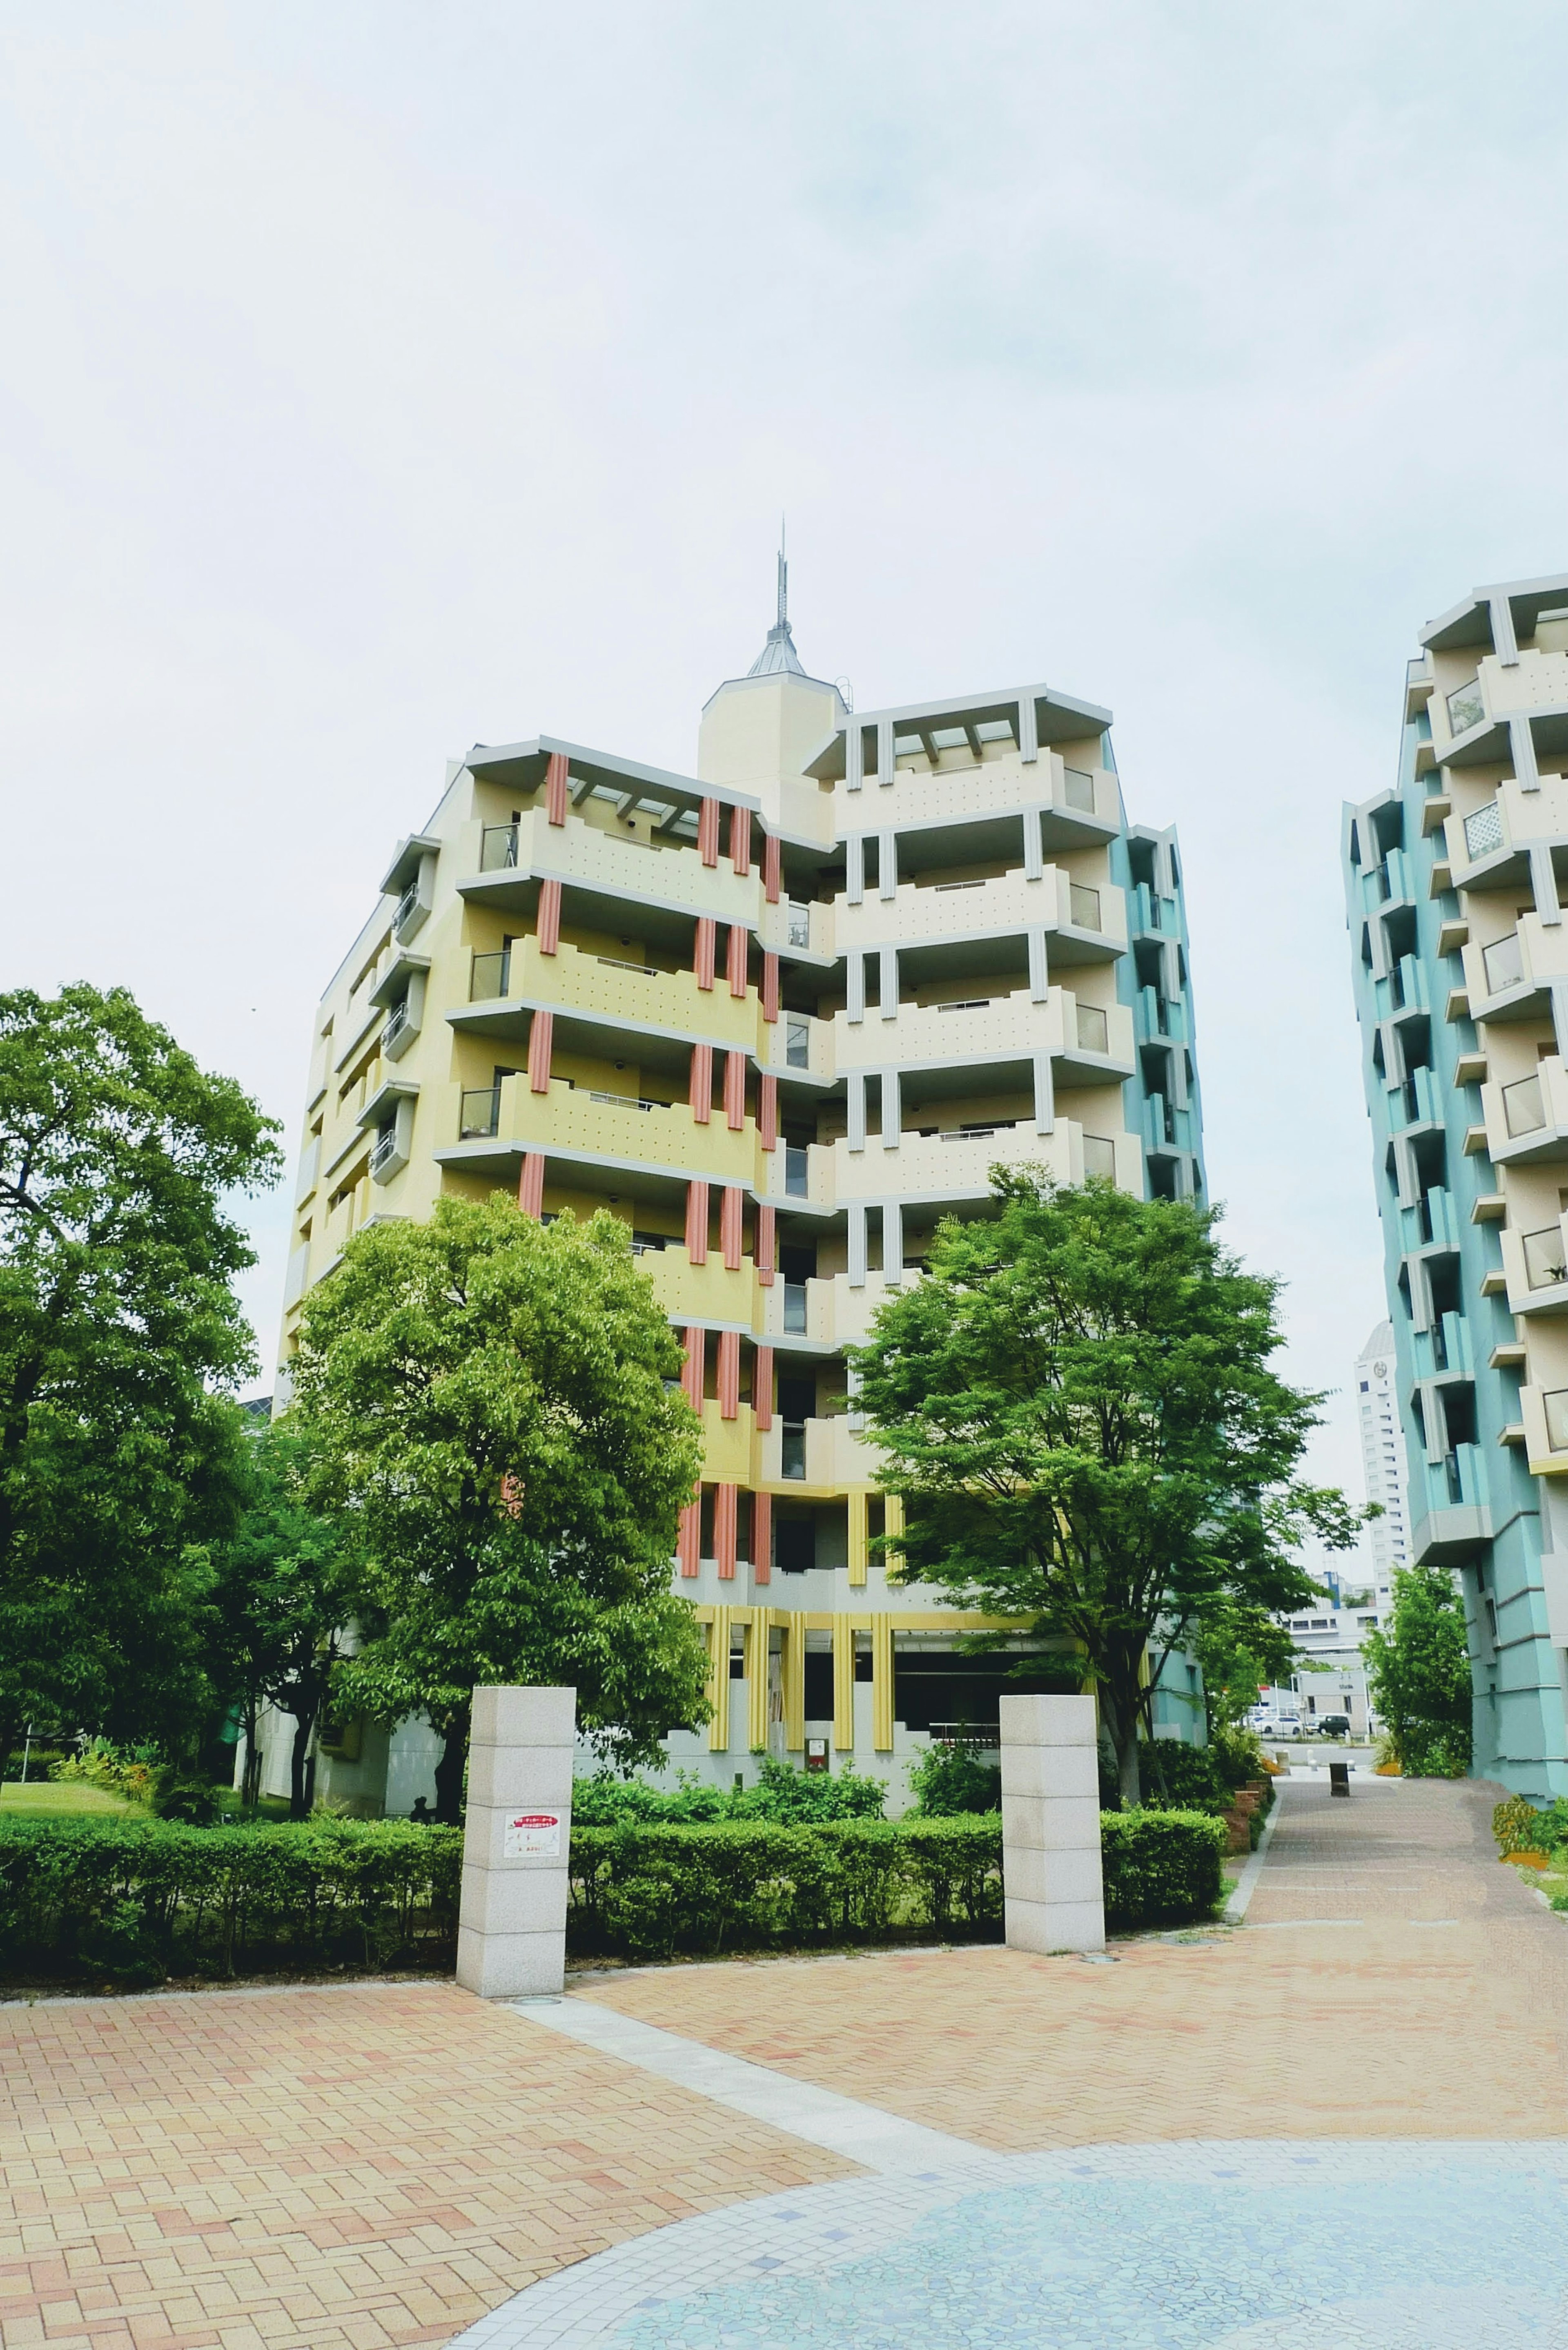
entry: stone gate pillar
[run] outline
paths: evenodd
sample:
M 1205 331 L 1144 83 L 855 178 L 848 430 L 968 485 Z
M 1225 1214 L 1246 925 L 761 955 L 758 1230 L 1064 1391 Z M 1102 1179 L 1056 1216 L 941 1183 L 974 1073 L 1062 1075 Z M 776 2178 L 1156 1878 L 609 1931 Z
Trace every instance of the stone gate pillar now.
M 1009 1947 L 1036 1952 L 1103 1951 L 1105 1938 L 1096 1700 L 1088 1696 L 1003 1695 L 1000 1700 L 1005 1939 Z
M 509 1998 L 557 1994 L 563 1990 L 575 1726 L 575 1689 L 489 1686 L 474 1689 L 457 1959 L 457 1982 L 483 1998 Z

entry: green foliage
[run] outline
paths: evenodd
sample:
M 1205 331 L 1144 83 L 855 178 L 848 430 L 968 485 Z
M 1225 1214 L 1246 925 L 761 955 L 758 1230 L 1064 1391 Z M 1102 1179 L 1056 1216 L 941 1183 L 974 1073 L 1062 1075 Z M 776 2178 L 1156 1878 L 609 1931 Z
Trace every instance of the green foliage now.
M 739 1818 L 792 1823 L 882 1816 L 887 1791 L 883 1781 L 845 1769 L 836 1773 L 806 1773 L 770 1757 L 763 1759 L 757 1783 L 751 1787 L 721 1789 L 682 1771 L 675 1790 L 659 1790 L 640 1780 L 618 1777 L 607 1771 L 574 1782 L 573 1827 L 600 1827 L 638 1821 L 688 1825 Z
M 136 1817 L 45 1823 L 0 1814 L 0 1961 L 8 1974 L 38 1979 L 109 1978 L 134 1983 L 188 1974 L 227 1975 L 348 1965 L 450 1964 L 454 1950 L 462 1837 L 453 1830 L 419 1828 L 403 1822 L 348 1823 L 319 1817 L 300 1825 L 202 1827 Z
M 1551 1846 L 1544 1835 L 1542 1814 L 1525 1796 L 1514 1795 L 1497 1804 L 1493 1809 L 1491 1825 L 1501 1855 L 1537 1850 L 1549 1851 Z
M 910 1766 L 909 1774 L 917 1815 L 926 1818 L 999 1812 L 1001 1805 L 1001 1773 L 999 1765 L 984 1763 L 967 1745 L 937 1742 L 929 1746 Z
M 1263 1608 L 1227 1593 L 1203 1608 L 1193 1632 L 1192 1646 L 1201 1670 L 1208 1728 L 1210 1741 L 1228 1731 L 1238 1732 L 1265 1690 L 1286 1682 L 1297 1659 L 1292 1634 Z
M 233 1534 L 213 1551 L 214 1625 L 210 1671 L 226 1700 L 238 1706 L 247 1729 L 251 1782 L 245 1792 L 254 1798 L 257 1711 L 265 1700 L 293 1718 L 290 1808 L 299 1819 L 308 1812 L 306 1771 L 311 1736 L 327 1704 L 331 1678 L 349 1625 L 363 1611 L 369 1596 L 353 1521 L 320 1510 L 312 1491 L 323 1482 L 321 1449 L 309 1425 L 290 1414 L 268 1428 L 248 1446 L 242 1483 L 242 1511 Z
M 1125 1927 L 1185 1923 L 1212 1916 L 1223 1889 L 1222 1861 L 1228 1838 L 1222 1820 L 1197 1812 L 1143 1809 L 1102 1814 L 1102 1856 L 1107 1921 Z
M 1370 1700 L 1385 1722 L 1405 1774 L 1415 1776 L 1461 1777 L 1471 1765 L 1472 1684 L 1464 1607 L 1450 1573 L 1436 1565 L 1417 1565 L 1395 1572 L 1393 1612 L 1388 1631 L 1373 1630 L 1363 1642 Z
M 1140 1778 L 1145 1805 L 1152 1808 L 1216 1812 L 1231 1808 L 1231 1795 L 1228 1783 L 1222 1779 L 1212 1747 L 1199 1747 L 1174 1739 L 1150 1742 L 1140 1748 Z
M 1286 1386 L 1269 1367 L 1281 1344 L 1275 1282 L 1248 1274 L 1214 1238 L 1215 1212 L 1187 1202 L 1139 1201 L 1103 1182 L 1057 1191 L 1037 1171 L 995 1170 L 996 1222 L 941 1224 L 922 1282 L 880 1306 L 867 1345 L 849 1351 L 877 1440 L 889 1457 L 881 1482 L 904 1497 L 903 1575 L 940 1587 L 958 1604 L 1012 1619 L 1039 1639 L 1075 1645 L 1098 1690 L 1125 1802 L 1137 1799 L 1137 1736 L 1152 1734 L 1149 1683 L 1193 1628 L 1228 1608 L 1249 1622 L 1302 1606 L 1316 1588 L 1292 1555 L 1310 1532 L 1332 1548 L 1349 1546 L 1359 1521 L 1338 1492 L 1303 1485 L 1295 1475 L 1321 1398 Z
M 679 1511 L 691 1495 L 700 1465 L 700 1423 L 674 1386 L 680 1348 L 618 1220 L 600 1212 L 580 1226 L 568 1213 L 545 1228 L 498 1194 L 483 1205 L 442 1197 L 429 1221 L 366 1227 L 306 1303 L 295 1393 L 322 1445 L 321 1503 L 357 1513 L 367 1565 L 366 1647 L 341 1671 L 345 1700 L 389 1720 L 423 1708 L 448 1742 L 437 1778 L 441 1816 L 455 1819 L 472 1691 L 476 1683 L 571 1684 L 577 1691 L 578 1720 L 617 1765 L 657 1761 L 665 1731 L 706 1720 L 706 1656 L 692 1610 L 669 1588 Z
M 158 1779 L 160 1761 L 156 1749 L 126 1750 L 101 1737 L 85 1740 L 78 1750 L 49 1767 L 49 1780 L 58 1783 L 92 1785 L 136 1803 L 151 1804 Z
M 0 996 L 0 1752 L 16 1746 L 26 1721 L 97 1729 L 112 1737 L 189 1738 L 209 1700 L 202 1666 L 210 1576 L 200 1546 L 232 1523 L 244 1440 L 238 1412 L 221 1392 L 254 1368 L 251 1338 L 231 1284 L 254 1255 L 227 1205 L 234 1195 L 276 1180 L 274 1127 L 232 1080 L 205 1073 L 123 992 L 76 985 L 47 1000 L 26 989 Z

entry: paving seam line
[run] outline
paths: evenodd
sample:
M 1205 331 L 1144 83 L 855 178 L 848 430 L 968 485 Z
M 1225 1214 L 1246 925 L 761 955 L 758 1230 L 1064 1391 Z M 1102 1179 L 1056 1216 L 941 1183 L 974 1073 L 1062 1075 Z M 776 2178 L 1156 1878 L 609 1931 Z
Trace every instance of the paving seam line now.
M 519 2000 L 506 2004 L 525 2020 L 679 2085 L 742 2115 L 884 2174 L 926 2171 L 995 2159 L 994 2151 L 642 2022 L 587 1999 L 569 1994 L 556 2000 Z
M 1262 1873 L 1270 1845 L 1283 1807 L 1283 1789 L 1276 1781 L 1273 1800 L 1264 1823 L 1258 1844 L 1246 1864 L 1224 1911 L 1224 1922 L 1233 1925 L 1243 1923 L 1246 1911 Z

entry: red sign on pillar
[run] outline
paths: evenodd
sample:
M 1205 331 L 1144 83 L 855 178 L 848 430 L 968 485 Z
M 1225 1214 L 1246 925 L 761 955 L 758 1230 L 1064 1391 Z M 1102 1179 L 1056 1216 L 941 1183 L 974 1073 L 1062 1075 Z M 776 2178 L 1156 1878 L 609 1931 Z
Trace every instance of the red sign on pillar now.
M 724 1265 L 728 1269 L 739 1269 L 742 1260 L 743 1194 L 741 1186 L 724 1186 L 721 1201 L 721 1244 Z

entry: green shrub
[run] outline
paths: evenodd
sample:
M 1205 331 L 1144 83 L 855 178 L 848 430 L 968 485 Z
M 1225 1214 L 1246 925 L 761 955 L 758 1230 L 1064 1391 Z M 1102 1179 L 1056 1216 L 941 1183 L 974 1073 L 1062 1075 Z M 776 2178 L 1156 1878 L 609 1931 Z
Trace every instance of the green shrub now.
M 93 1738 L 74 1753 L 49 1767 L 49 1777 L 57 1782 L 91 1784 L 135 1802 L 150 1803 L 153 1795 L 161 1769 L 156 1748 L 124 1750 L 101 1738 Z
M 935 1742 L 911 1764 L 909 1774 L 917 1815 L 929 1818 L 998 1812 L 1001 1804 L 1001 1773 L 999 1765 L 982 1762 L 970 1746 Z
M 1222 1821 L 1202 1813 L 1144 1809 L 1102 1814 L 1102 1856 L 1107 1923 L 1123 1929 L 1189 1922 L 1212 1915 L 1222 1891 L 1222 1861 L 1227 1837 Z
M 659 1790 L 639 1779 L 620 1779 L 605 1771 L 574 1783 L 573 1825 L 604 1828 L 626 1822 L 694 1825 L 729 1820 L 810 1821 L 882 1817 L 887 1790 L 881 1779 L 861 1775 L 847 1767 L 836 1773 L 805 1773 L 769 1756 L 763 1759 L 757 1782 L 750 1787 L 721 1789 L 681 1771 L 675 1790 Z
M 1551 1849 L 1544 1834 L 1543 1815 L 1523 1795 L 1514 1795 L 1497 1804 L 1493 1809 L 1491 1825 L 1501 1856 L 1506 1856 L 1516 1852 Z
M 171 1975 L 260 1973 L 286 1970 L 452 1961 L 462 1837 L 454 1829 L 424 1829 L 399 1821 L 363 1823 L 316 1818 L 297 1825 L 203 1827 L 131 1815 L 54 1822 L 0 1817 L 0 1963 L 9 1974 L 57 1980 L 88 1975 L 135 1982 Z
M 1139 1745 L 1139 1770 L 1143 1805 L 1166 1809 L 1225 1811 L 1231 1809 L 1231 1791 L 1220 1775 L 1213 1748 L 1174 1740 L 1161 1740 Z

